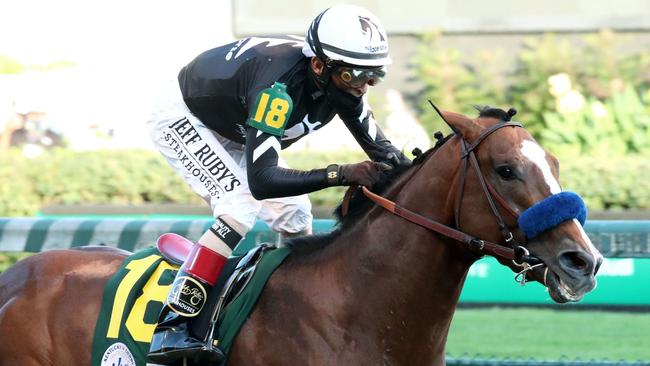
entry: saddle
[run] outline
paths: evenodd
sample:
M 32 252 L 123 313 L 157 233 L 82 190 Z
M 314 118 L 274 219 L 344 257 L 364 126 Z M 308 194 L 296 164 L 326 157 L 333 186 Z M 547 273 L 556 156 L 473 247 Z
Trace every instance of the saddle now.
M 218 346 L 219 341 L 215 339 L 224 309 L 240 296 L 250 282 L 264 254 L 268 251 L 276 248 L 275 245 L 264 243 L 252 249 L 243 256 L 234 256 L 230 257 L 214 289 L 217 290 L 209 292 L 206 304 L 206 311 L 201 312 L 199 316 L 192 321 L 191 332 L 199 339 L 204 339 L 208 345 Z M 166 260 L 177 265 L 182 265 L 194 244 L 193 242 L 177 234 L 167 233 L 159 237 L 157 244 L 157 249 Z
M 251 279 L 253 273 L 263 254 L 270 249 L 276 249 L 275 245 L 264 243 L 257 246 L 244 255 L 230 258 L 229 261 L 236 260 L 237 264 L 231 269 L 232 273 L 224 273 L 223 277 L 227 279 L 221 295 L 227 300 L 226 304 L 236 297 Z M 194 244 L 193 242 L 175 233 L 165 233 L 159 237 L 157 244 L 157 248 L 163 257 L 169 262 L 176 265 L 182 265 Z
M 128 365 L 145 366 L 152 336 L 156 325 L 155 320 L 160 312 L 179 265 L 183 263 L 193 243 L 177 234 L 165 234 L 159 239 L 157 248 L 145 248 L 127 257 L 105 286 L 101 309 L 96 322 L 92 350 L 92 366 L 103 366 L 108 356 L 134 361 Z M 239 331 L 254 308 L 268 280 L 274 272 L 291 253 L 289 248 L 275 248 L 267 244 L 255 248 L 243 256 L 234 256 L 229 259 L 217 283 L 207 295 L 204 311 L 190 321 L 188 329 L 193 337 L 204 341 L 207 347 L 218 347 L 227 356 Z M 223 362 L 215 366 L 223 366 Z

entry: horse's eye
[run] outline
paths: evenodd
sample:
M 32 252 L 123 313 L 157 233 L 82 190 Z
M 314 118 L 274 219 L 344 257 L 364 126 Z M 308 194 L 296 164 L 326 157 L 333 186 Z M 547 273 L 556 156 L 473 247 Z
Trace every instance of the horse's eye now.
M 513 170 L 510 166 L 500 166 L 496 168 L 496 171 L 502 179 L 507 180 L 512 180 L 516 178 L 515 174 Z

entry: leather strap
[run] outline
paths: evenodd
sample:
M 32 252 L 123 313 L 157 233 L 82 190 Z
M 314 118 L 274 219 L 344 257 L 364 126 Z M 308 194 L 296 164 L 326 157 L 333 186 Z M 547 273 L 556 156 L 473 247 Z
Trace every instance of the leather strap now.
M 515 127 L 523 127 L 521 123 L 517 122 L 501 122 L 493 125 L 485 129 L 467 149 L 462 157 L 465 158 L 467 154 L 475 150 L 482 141 L 490 135 L 497 130 L 501 128 L 510 126 Z
M 540 259 L 531 255 L 515 240 L 514 236 L 506 224 L 495 204 L 494 199 L 510 214 L 515 218 L 519 216 L 489 183 L 482 173 L 474 151 L 480 144 L 484 140 L 494 132 L 503 127 L 523 127 L 521 123 L 508 121 L 495 124 L 486 128 L 470 146 L 459 133 L 462 166 L 458 189 L 454 207 L 454 217 L 456 229 L 448 226 L 404 208 L 389 200 L 370 191 L 366 187 L 362 187 L 364 195 L 390 212 L 418 225 L 452 239 L 483 255 L 485 254 L 514 261 L 516 264 L 527 263 L 531 265 L 542 263 Z M 477 238 L 460 231 L 460 211 L 469 165 L 475 170 L 481 187 L 499 227 L 501 233 L 508 247 Z M 346 213 L 349 199 L 344 199 L 343 209 Z M 431 104 L 444 120 L 444 117 L 433 103 Z
M 460 230 L 460 217 L 465 183 L 467 174 L 468 166 L 468 159 L 461 159 L 461 163 L 462 165 L 461 170 L 461 174 L 456 194 L 456 198 L 455 202 L 454 211 L 455 227 Z M 460 140 L 461 152 L 464 157 L 467 149 L 466 142 L 460 135 L 457 135 Z
M 345 217 L 348 214 L 350 205 L 350 201 L 352 196 L 359 186 L 357 185 L 352 185 L 345 192 L 343 200 L 341 204 L 341 217 Z
M 496 190 L 489 182 L 486 178 L 485 182 L 487 187 L 491 194 L 494 199 L 496 199 L 501 207 L 505 209 L 508 213 L 509 214 L 514 217 L 518 217 L 519 215 L 505 200 Z
M 394 202 L 389 200 L 370 191 L 366 187 L 362 187 L 363 193 L 371 200 L 392 213 L 422 227 L 426 228 L 463 244 L 482 255 L 485 254 L 510 260 L 516 260 L 515 251 L 511 248 L 505 247 L 501 245 L 477 238 L 443 224 L 418 214 L 398 205 Z M 542 261 L 533 256 L 523 256 L 523 261 L 533 265 Z
M 468 173 L 469 165 L 473 167 L 490 208 L 497 222 L 500 231 L 506 243 L 514 249 L 521 245 L 516 242 L 512 233 L 505 223 L 494 203 L 494 199 L 511 214 L 516 218 L 518 215 L 488 182 L 481 172 L 476 155 L 475 150 L 479 144 L 497 130 L 504 127 L 523 127 L 519 122 L 502 122 L 493 125 L 487 128 L 478 136 L 474 142 L 470 145 L 459 135 L 461 148 L 462 173 L 457 194 L 454 211 L 455 223 L 456 228 L 460 229 L 460 211 L 466 177 Z

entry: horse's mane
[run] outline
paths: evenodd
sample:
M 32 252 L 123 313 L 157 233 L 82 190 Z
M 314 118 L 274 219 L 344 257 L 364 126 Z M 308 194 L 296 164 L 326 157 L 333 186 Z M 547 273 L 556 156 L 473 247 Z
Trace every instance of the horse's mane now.
M 374 206 L 374 202 L 370 201 L 363 193 L 359 186 L 350 197 L 347 214 L 343 215 L 343 203 L 339 204 L 334 212 L 335 217 L 337 221 L 335 229 L 328 233 L 311 235 L 302 237 L 294 238 L 288 241 L 287 245 L 293 249 L 294 253 L 301 254 L 311 253 L 329 244 L 348 228 L 358 221 L 357 219 L 367 212 Z M 382 173 L 380 180 L 373 186 L 373 192 L 383 195 L 392 187 L 395 182 L 407 172 L 419 168 L 428 157 L 454 135 L 452 134 L 443 137 L 442 133 L 438 132 L 435 135 L 437 142 L 435 146 L 424 152 L 417 148 L 412 153 L 416 156 L 411 165 L 405 166 L 398 166 L 386 172 Z
M 495 108 L 488 106 L 484 106 L 474 105 L 474 107 L 479 113 L 479 118 L 495 118 L 506 122 L 511 121 L 511 119 L 517 112 L 515 108 L 509 108 L 508 111 L 499 108 Z
M 286 245 L 292 248 L 294 253 L 301 254 L 307 254 L 326 246 L 334 240 L 355 223 L 359 221 L 357 220 L 374 206 L 374 202 L 370 201 L 363 193 L 359 187 L 352 195 L 349 201 L 348 211 L 344 216 L 342 211 L 343 203 L 339 204 L 334 212 L 337 222 L 335 229 L 328 233 L 318 234 L 295 238 L 288 240 Z M 455 134 L 451 134 L 444 136 L 440 131 L 433 134 L 437 141 L 435 146 L 424 152 L 416 148 L 412 154 L 416 156 L 410 166 L 400 166 L 383 173 L 380 179 L 373 187 L 373 191 L 381 196 L 386 193 L 400 177 L 404 176 L 406 172 L 419 168 L 422 164 L 432 154 L 448 141 Z M 511 108 L 507 111 L 501 109 L 488 106 L 473 106 L 479 113 L 479 118 L 494 118 L 509 122 L 516 113 L 516 109 Z

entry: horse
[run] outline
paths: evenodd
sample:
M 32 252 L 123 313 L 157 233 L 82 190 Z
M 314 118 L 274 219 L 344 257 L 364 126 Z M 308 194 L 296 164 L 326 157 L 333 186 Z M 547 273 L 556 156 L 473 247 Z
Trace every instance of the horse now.
M 564 219 L 531 238 L 521 228 L 517 218 L 532 206 L 560 192 L 558 160 L 543 149 L 521 125 L 510 120 L 514 112 L 495 108 L 483 108 L 475 119 L 453 112 L 438 111 L 455 133 L 416 158 L 412 166 L 394 170 L 372 190 L 357 190 L 339 209 L 347 213 L 339 219 L 338 227 L 330 233 L 293 239 L 289 244 L 294 251 L 270 278 L 256 306 L 241 329 L 229 354 L 228 365 L 265 366 L 296 365 L 445 365 L 445 341 L 469 267 L 484 254 L 493 255 L 526 280 L 541 283 L 557 303 L 577 301 L 594 288 L 602 257 L 575 218 Z M 88 366 L 94 326 L 100 306 L 103 286 L 129 254 L 108 248 L 101 250 L 86 249 L 56 250 L 39 253 L 16 264 L 0 276 L 0 366 L 22 365 Z

